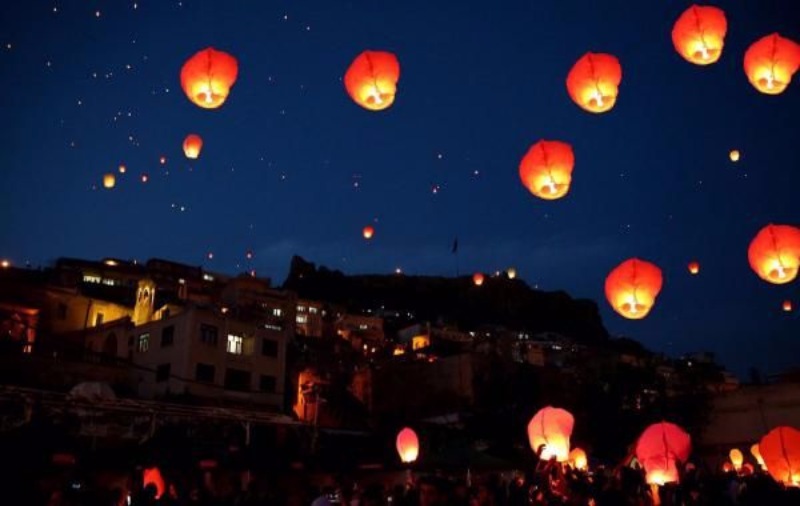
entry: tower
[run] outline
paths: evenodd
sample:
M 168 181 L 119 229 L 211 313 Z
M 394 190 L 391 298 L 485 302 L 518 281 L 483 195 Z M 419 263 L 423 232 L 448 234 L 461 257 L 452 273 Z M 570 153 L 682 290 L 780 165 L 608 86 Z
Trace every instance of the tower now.
M 154 310 L 154 303 L 156 287 L 155 282 L 150 279 L 143 279 L 138 282 L 135 307 L 134 310 L 134 324 L 138 326 L 152 321 Z

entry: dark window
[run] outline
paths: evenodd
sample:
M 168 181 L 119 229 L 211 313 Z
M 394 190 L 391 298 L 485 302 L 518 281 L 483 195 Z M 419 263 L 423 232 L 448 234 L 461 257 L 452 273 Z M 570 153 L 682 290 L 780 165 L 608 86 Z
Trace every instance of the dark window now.
M 278 357 L 278 342 L 274 340 L 264 338 L 262 342 L 262 355 L 272 357 Z
M 59 303 L 58 306 L 58 310 L 57 315 L 58 319 L 63 320 L 67 319 L 67 305 L 63 303 Z
M 225 375 L 225 383 L 224 385 L 226 389 L 244 391 L 250 391 L 250 379 L 251 377 L 250 372 L 231 368 L 227 368 Z
M 173 324 L 162 329 L 161 343 L 161 347 L 168 347 L 173 345 L 174 341 L 174 334 L 175 328 Z
M 149 349 L 149 333 L 144 333 L 139 336 L 138 341 L 137 351 L 141 353 L 147 352 Z
M 205 324 L 200 324 L 200 339 L 202 343 L 212 346 L 216 346 L 218 341 L 218 330 L 216 326 Z
M 196 363 L 196 368 L 195 377 L 196 381 L 213 383 L 215 375 L 215 367 L 212 365 L 200 363 Z
M 168 381 L 170 376 L 171 370 L 171 364 L 167 363 L 168 364 L 163 364 L 158 366 L 156 370 L 156 382 L 161 382 Z
M 98 312 L 97 314 L 96 312 L 95 322 L 95 326 L 99 326 L 103 324 L 104 320 L 104 313 Z
M 276 377 L 269 375 L 261 375 L 260 380 L 260 390 L 263 392 L 274 393 L 276 390 Z

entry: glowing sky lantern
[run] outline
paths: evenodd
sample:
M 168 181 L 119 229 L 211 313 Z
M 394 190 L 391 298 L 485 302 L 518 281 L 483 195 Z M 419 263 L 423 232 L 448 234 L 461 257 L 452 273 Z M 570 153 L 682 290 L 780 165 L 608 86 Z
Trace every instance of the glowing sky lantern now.
M 617 313 L 628 319 L 642 319 L 650 312 L 662 287 L 663 281 L 661 269 L 652 263 L 636 258 L 631 258 L 621 263 L 608 274 L 605 283 L 605 292 L 607 300 Z
M 721 56 L 727 29 L 727 22 L 724 11 L 714 6 L 707 6 L 693 5 L 683 12 L 674 25 L 672 33 L 672 38 L 675 49 L 685 60 L 698 65 L 707 65 L 717 62 Z
M 116 183 L 116 178 L 114 174 L 112 173 L 108 173 L 103 176 L 103 186 L 108 189 L 114 188 Z
M 125 174 L 127 169 L 125 165 L 124 164 L 120 164 L 118 168 L 120 174 Z
M 374 229 L 373 227 L 368 225 L 363 228 L 362 233 L 363 237 L 368 240 L 372 238 L 374 234 Z
M 185 62 L 181 70 L 180 78 L 182 88 L 189 100 L 201 108 L 212 109 L 222 106 L 227 99 L 232 88 L 236 81 L 238 74 L 238 61 L 231 55 L 210 47 L 196 53 Z
M 157 467 L 143 469 L 143 486 L 146 487 L 150 484 L 153 484 L 156 488 L 156 493 L 155 498 L 158 499 L 162 496 L 165 491 L 165 483 L 160 471 Z
M 574 469 L 582 470 L 586 470 L 588 467 L 588 460 L 585 451 L 580 448 L 573 448 L 569 454 L 568 461 Z
M 730 151 L 729 155 L 729 159 L 734 163 L 739 161 L 741 156 L 741 154 L 739 150 L 734 149 Z
M 738 471 L 741 469 L 744 459 L 742 452 L 738 448 L 734 448 L 730 450 L 729 455 L 730 460 L 735 470 Z
M 769 224 L 759 231 L 751 243 L 748 250 L 748 258 L 751 267 L 761 279 L 774 284 L 783 284 L 791 282 L 797 277 L 800 264 L 800 229 L 794 226 Z
M 613 108 L 616 102 L 622 77 L 622 68 L 617 58 L 613 55 L 600 53 L 586 53 L 575 64 L 569 72 L 566 83 L 569 94 L 573 101 L 580 107 L 588 112 L 597 113 L 606 112 Z
M 787 486 L 800 487 L 800 431 L 794 428 L 785 426 L 775 428 L 763 437 L 759 444 L 759 450 L 769 474 L 777 481 Z
M 148 174 L 144 173 L 142 175 L 141 173 L 140 179 L 142 183 L 146 183 L 149 181 L 149 177 Z
M 517 272 L 515 268 L 513 267 L 511 267 L 507 269 L 506 273 L 508 278 L 511 279 L 515 279 L 517 275 Z
M 190 134 L 184 139 L 183 146 L 183 150 L 186 158 L 191 159 L 196 159 L 199 157 L 203 144 L 203 139 L 198 135 L 194 134 Z
M 539 410 L 530 421 L 527 428 L 529 443 L 533 452 L 538 452 L 539 448 L 544 445 L 541 458 L 547 461 L 554 457 L 559 462 L 565 462 L 569 459 L 570 447 L 570 438 L 574 425 L 574 416 L 564 409 L 548 406 Z
M 753 456 L 762 469 L 767 470 L 764 460 L 760 452 L 759 443 L 754 443 L 751 447 L 750 451 Z
M 399 432 L 396 439 L 396 447 L 401 460 L 404 463 L 411 463 L 417 460 L 419 453 L 419 441 L 417 435 L 413 429 L 406 427 Z
M 484 276 L 482 273 L 478 272 L 473 275 L 473 283 L 477 286 L 481 286 L 484 282 Z
M 688 265 L 688 269 L 690 273 L 694 275 L 698 274 L 700 270 L 700 266 L 699 262 L 695 261 L 691 261 Z
M 393 53 L 382 51 L 365 51 L 356 57 L 347 70 L 344 77 L 344 84 L 347 91 L 352 100 L 362 107 L 372 111 L 384 110 L 393 104 L 397 90 L 397 85 L 400 75 L 400 68 L 399 61 Z
M 783 311 L 787 312 L 791 312 L 793 309 L 793 305 L 792 301 L 787 299 L 783 301 L 782 306 Z
M 794 74 L 800 66 L 800 45 L 789 39 L 782 37 L 776 32 L 760 39 L 751 45 L 747 50 L 744 57 L 744 69 L 750 83 L 761 93 L 773 95 L 780 94 L 788 87 Z
M 659 485 L 679 481 L 677 463 L 686 461 L 691 453 L 691 438 L 680 426 L 667 422 L 661 422 L 649 426 L 640 436 L 637 442 L 635 452 L 637 458 L 645 469 L 647 483 Z
M 521 161 L 519 167 L 519 175 L 523 184 L 533 195 L 546 200 L 553 200 L 558 199 L 566 195 L 570 187 L 572 173 L 575 161 L 573 150 L 569 144 L 559 141 L 540 140 L 531 147 Z

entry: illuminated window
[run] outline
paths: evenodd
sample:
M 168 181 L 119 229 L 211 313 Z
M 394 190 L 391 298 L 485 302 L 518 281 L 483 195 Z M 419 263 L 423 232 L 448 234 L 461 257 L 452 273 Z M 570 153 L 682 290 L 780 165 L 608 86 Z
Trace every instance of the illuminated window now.
M 318 308 L 314 307 L 309 307 L 309 313 L 313 314 L 317 314 L 318 312 Z
M 203 273 L 203 279 L 206 281 L 214 281 L 214 277 L 211 275 Z
M 231 354 L 241 355 L 243 351 L 243 337 L 231 334 L 228 334 L 226 351 Z
M 83 280 L 84 282 L 93 283 L 98 283 L 98 284 L 102 282 L 102 278 L 98 276 L 90 275 L 85 275 L 83 276 Z
M 297 312 L 305 312 L 307 307 L 300 305 L 298 306 L 297 307 Z
M 272 312 L 273 312 L 273 316 L 279 317 L 282 316 L 282 309 L 278 308 L 274 308 Z
M 139 336 L 138 341 L 137 347 L 137 351 L 141 353 L 147 352 L 149 349 L 149 337 L 150 337 L 149 333 L 144 333 Z
M 300 324 L 304 324 L 307 323 L 307 316 L 305 315 L 297 315 L 296 318 L 296 322 Z

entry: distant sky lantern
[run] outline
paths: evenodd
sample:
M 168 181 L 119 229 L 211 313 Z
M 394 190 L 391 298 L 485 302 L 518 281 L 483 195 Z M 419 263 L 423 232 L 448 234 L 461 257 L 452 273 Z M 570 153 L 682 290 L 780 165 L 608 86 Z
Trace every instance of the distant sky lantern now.
M 741 469 L 744 459 L 742 452 L 738 448 L 734 448 L 730 450 L 729 455 L 730 460 L 735 470 L 738 471 Z
M 800 45 L 789 39 L 782 37 L 776 32 L 760 39 L 751 45 L 747 50 L 744 57 L 744 69 L 750 83 L 761 93 L 775 95 L 782 93 L 789 85 L 794 74 L 800 66 Z
M 694 275 L 698 274 L 700 270 L 700 266 L 699 262 L 695 261 L 691 261 L 688 265 L 688 269 L 690 273 Z
M 124 164 L 120 164 L 118 168 L 119 172 L 119 173 L 123 174 L 126 173 L 126 167 Z
M 218 108 L 223 105 L 237 79 L 238 73 L 238 61 L 231 55 L 210 47 L 198 52 L 185 62 L 181 70 L 180 80 L 182 88 L 189 100 L 201 108 L 210 109 Z
M 530 421 L 527 428 L 529 443 L 533 451 L 537 452 L 540 446 L 545 445 L 540 458 L 547 460 L 555 457 L 558 462 L 565 462 L 569 459 L 570 449 L 570 439 L 574 425 L 574 416 L 564 409 L 548 406 L 538 411 Z
M 680 16 L 674 25 L 672 33 L 672 38 L 675 49 L 685 60 L 698 65 L 707 65 L 717 62 L 721 55 L 727 30 L 727 23 L 724 11 L 714 6 L 708 6 L 692 5 Z
M 165 165 L 167 160 L 165 156 L 160 156 L 159 158 L 159 162 L 161 165 Z
M 761 455 L 759 447 L 759 443 L 756 443 L 751 446 L 750 452 L 762 469 L 766 470 L 767 469 L 765 465 L 764 460 Z
M 484 280 L 484 276 L 482 273 L 478 272 L 473 275 L 473 282 L 476 286 L 480 286 L 483 284 Z
M 691 453 L 691 438 L 680 426 L 667 422 L 661 422 L 649 426 L 640 436 L 636 444 L 635 454 L 637 458 L 644 468 L 646 473 L 646 480 L 648 484 L 662 485 L 666 483 L 679 481 L 679 477 L 677 463 L 686 461 Z
M 363 237 L 368 240 L 372 238 L 374 234 L 374 229 L 373 227 L 368 225 L 363 228 L 362 233 Z
M 800 264 L 800 229 L 794 226 L 769 224 L 758 232 L 750 244 L 748 251 L 748 258 L 751 267 L 762 280 L 775 284 L 783 284 L 791 282 L 797 277 Z
M 540 140 L 531 147 L 521 161 L 519 167 L 519 173 L 522 183 L 533 195 L 546 200 L 554 200 L 565 196 L 569 190 L 575 161 L 573 150 L 569 144 L 559 141 Z
M 569 72 L 566 83 L 569 94 L 573 101 L 580 107 L 588 112 L 597 113 L 606 112 L 613 108 L 616 102 L 622 77 L 622 68 L 617 58 L 613 55 L 600 53 L 586 53 L 575 64 Z
M 775 480 L 787 486 L 800 487 L 800 431 L 794 428 L 785 426 L 775 428 L 763 437 L 759 444 L 759 449 L 767 470 Z
M 393 53 L 381 51 L 365 51 L 356 57 L 347 70 L 344 77 L 344 84 L 347 91 L 352 100 L 362 107 L 372 111 L 384 110 L 393 104 L 397 90 L 397 85 L 400 75 L 400 68 L 399 61 Z
M 507 269 L 506 273 L 508 278 L 511 279 L 515 279 L 517 275 L 516 269 L 512 267 L 511 267 Z
M 142 173 L 140 179 L 142 183 L 147 183 L 149 179 L 149 178 L 148 174 L 144 173 Z
M 739 150 L 734 149 L 730 151 L 729 155 L 729 159 L 734 163 L 739 161 L 741 155 Z
M 193 134 L 188 134 L 183 143 L 183 148 L 186 158 L 191 159 L 196 159 L 199 157 L 203 144 L 203 140 L 199 135 Z
M 412 463 L 417 460 L 419 453 L 419 441 L 417 435 L 413 429 L 406 427 L 399 432 L 396 439 L 396 448 L 402 462 L 405 463 Z
M 586 470 L 588 466 L 588 460 L 585 451 L 580 448 L 575 448 L 570 451 L 568 460 L 571 466 L 575 469 L 582 470 Z
M 104 175 L 103 180 L 103 186 L 108 189 L 114 188 L 114 187 L 116 183 L 116 178 L 114 174 L 112 173 L 108 173 Z
M 165 483 L 160 471 L 157 467 L 143 469 L 143 486 L 145 487 L 152 483 L 156 488 L 156 494 L 155 498 L 157 499 L 161 497 L 165 491 Z
M 608 274 L 605 283 L 605 292 L 607 300 L 617 313 L 628 319 L 641 319 L 647 316 L 655 303 L 657 296 L 661 290 L 663 282 L 662 272 L 660 268 L 649 262 L 634 257 L 621 263 Z
M 784 301 L 782 305 L 783 311 L 787 312 L 791 312 L 793 309 L 793 305 L 792 301 L 788 299 Z

